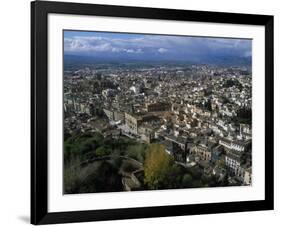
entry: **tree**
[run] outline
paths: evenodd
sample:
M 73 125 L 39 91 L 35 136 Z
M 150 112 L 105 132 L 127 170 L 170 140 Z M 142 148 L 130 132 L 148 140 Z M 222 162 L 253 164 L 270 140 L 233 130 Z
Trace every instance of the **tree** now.
M 228 186 L 229 184 L 228 178 L 229 176 L 228 171 L 226 171 L 226 174 L 225 174 L 221 183 L 221 186 Z
M 79 158 L 82 161 L 87 160 L 85 159 L 89 158 L 93 157 L 93 150 L 97 149 L 99 146 L 103 145 L 104 141 L 103 137 L 101 134 L 97 133 L 83 133 L 81 134 L 74 134 L 68 138 L 64 141 L 64 163 L 68 163 L 73 159 Z
M 86 172 L 86 175 L 81 182 L 79 190 L 80 193 L 101 192 L 105 192 L 122 191 L 123 186 L 122 183 L 122 179 L 120 175 L 118 173 L 118 169 L 113 166 L 110 162 L 106 161 L 103 161 L 93 169 L 93 167 L 89 166 L 89 172 Z
M 71 159 L 71 162 L 68 164 L 64 166 L 64 188 L 64 192 L 69 194 L 72 193 L 78 193 L 79 191 L 79 187 L 81 183 L 81 181 L 79 177 L 81 170 L 80 161 L 77 157 L 76 159 Z
M 185 174 L 182 179 L 182 183 L 183 187 L 191 187 L 192 183 L 192 179 L 193 180 L 191 175 L 189 174 Z
M 143 163 L 145 158 L 145 153 L 146 145 L 144 144 L 134 144 L 136 145 L 132 145 L 128 146 L 127 151 L 127 155 L 131 158 L 132 158 L 138 161 Z
M 96 155 L 100 157 L 103 156 L 109 155 L 110 153 L 110 149 L 109 151 L 106 147 L 102 146 L 98 148 L 97 148 L 95 152 Z
M 237 123 L 238 124 L 242 124 L 240 123 L 247 124 L 251 124 L 252 118 L 252 110 L 253 109 L 244 107 L 237 110 L 237 116 L 233 117 L 233 121 Z
M 163 146 L 158 144 L 152 144 L 150 145 L 149 145 L 144 164 L 144 182 L 148 187 L 150 189 L 159 189 L 163 188 L 166 182 L 166 179 L 168 179 L 170 170 L 171 170 L 173 164 L 173 160 L 172 159 L 165 151 Z
M 178 165 L 173 162 L 172 166 L 170 167 L 163 185 L 164 185 L 165 190 L 166 189 L 181 188 L 182 186 L 182 176 L 184 172 L 183 171 L 182 167 Z
M 199 167 L 195 166 L 196 167 L 192 167 L 190 170 L 190 173 L 191 175 L 194 180 L 200 180 L 202 176 L 202 173 Z

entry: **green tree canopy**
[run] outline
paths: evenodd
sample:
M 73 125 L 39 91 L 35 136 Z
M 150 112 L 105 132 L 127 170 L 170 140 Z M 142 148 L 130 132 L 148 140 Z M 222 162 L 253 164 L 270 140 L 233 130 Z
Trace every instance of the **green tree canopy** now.
M 192 177 L 190 174 L 185 174 L 182 179 L 182 183 L 183 187 L 191 187 L 192 185 L 193 178 Z
M 95 152 L 96 156 L 101 156 L 99 157 L 109 155 L 111 153 L 109 149 L 108 149 L 104 146 L 100 146 L 102 147 L 97 148 Z

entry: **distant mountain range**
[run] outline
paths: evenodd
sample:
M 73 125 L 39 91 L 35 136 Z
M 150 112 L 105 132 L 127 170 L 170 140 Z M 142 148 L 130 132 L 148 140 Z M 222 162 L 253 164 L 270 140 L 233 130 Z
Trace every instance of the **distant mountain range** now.
M 221 66 L 250 66 L 252 62 L 251 56 L 247 57 L 232 56 L 228 55 L 223 55 L 203 56 L 175 58 L 169 57 L 160 57 L 150 56 L 152 57 L 146 56 L 145 58 L 141 56 L 124 56 L 124 54 L 119 56 L 116 55 L 112 56 L 100 54 L 99 56 L 90 56 L 72 55 L 66 54 L 68 55 L 64 55 L 64 62 L 65 66 L 69 66 L 75 64 L 75 65 L 80 64 L 84 64 L 86 65 L 91 64 L 114 63 L 170 63 L 168 62 L 175 63 L 202 64 L 209 64 Z

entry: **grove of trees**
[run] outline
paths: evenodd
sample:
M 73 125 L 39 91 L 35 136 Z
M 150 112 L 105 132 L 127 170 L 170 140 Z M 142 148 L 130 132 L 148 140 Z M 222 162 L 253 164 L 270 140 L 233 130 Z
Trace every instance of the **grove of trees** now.
M 143 165 L 143 175 L 139 178 L 142 190 L 168 189 L 183 188 L 208 187 L 213 186 L 226 186 L 226 182 L 218 182 L 216 177 L 212 176 L 206 176 L 201 168 L 197 166 L 191 168 L 187 168 L 175 162 L 172 156 L 167 153 L 164 146 L 160 144 L 143 144 L 131 139 L 124 137 L 117 139 L 104 138 L 101 134 L 95 133 L 86 133 L 69 136 L 64 143 L 64 192 L 68 194 L 77 193 L 106 192 L 122 191 L 123 189 L 121 172 L 125 172 L 129 173 L 137 169 L 142 169 L 131 163 L 136 161 L 140 162 L 136 165 Z

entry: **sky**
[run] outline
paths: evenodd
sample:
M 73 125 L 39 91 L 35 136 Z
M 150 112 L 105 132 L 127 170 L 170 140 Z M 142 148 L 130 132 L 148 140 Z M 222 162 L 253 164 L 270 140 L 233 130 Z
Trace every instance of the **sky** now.
M 201 61 L 207 61 L 211 59 L 246 59 L 251 58 L 252 52 L 252 41 L 248 39 L 212 38 L 186 36 L 138 34 L 123 33 L 101 32 L 69 31 L 64 31 L 64 55 L 89 56 L 98 58 L 119 59 L 155 60 L 158 60 Z

